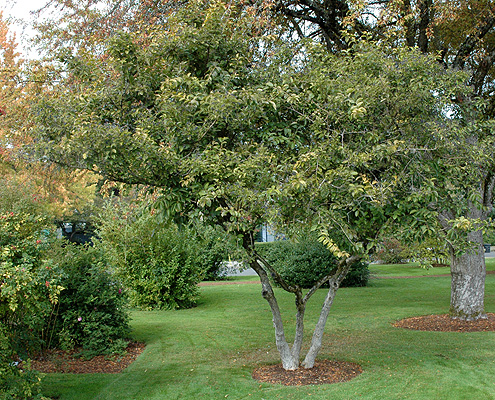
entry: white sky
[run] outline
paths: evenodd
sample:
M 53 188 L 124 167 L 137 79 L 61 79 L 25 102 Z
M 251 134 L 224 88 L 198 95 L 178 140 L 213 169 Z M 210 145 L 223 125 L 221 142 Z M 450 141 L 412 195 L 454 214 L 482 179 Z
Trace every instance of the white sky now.
M 38 10 L 46 4 L 48 0 L 0 0 L 0 10 L 2 10 L 4 19 L 10 17 L 23 20 L 27 22 L 31 21 L 33 17 L 30 15 L 30 11 Z M 25 56 L 27 55 L 26 44 L 27 38 L 32 37 L 34 32 L 28 28 L 24 28 L 21 24 L 17 24 L 11 23 L 10 28 L 16 32 L 16 37 L 20 47 L 19 49 Z M 33 56 L 33 53 L 28 55 Z

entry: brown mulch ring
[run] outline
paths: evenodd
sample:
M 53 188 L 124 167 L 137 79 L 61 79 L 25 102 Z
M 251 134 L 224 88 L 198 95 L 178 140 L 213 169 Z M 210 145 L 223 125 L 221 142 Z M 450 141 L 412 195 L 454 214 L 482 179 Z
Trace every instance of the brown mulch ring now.
M 309 369 L 301 368 L 297 370 L 291 371 L 284 370 L 280 364 L 264 366 L 255 369 L 252 375 L 253 379 L 262 382 L 292 386 L 312 385 L 329 384 L 348 381 L 362 373 L 362 368 L 358 365 L 350 362 L 326 360 L 316 361 L 314 368 Z
M 35 370 L 45 373 L 95 373 L 119 373 L 129 366 L 144 350 L 146 344 L 135 342 L 130 342 L 124 355 L 104 356 L 97 356 L 89 360 L 85 360 L 76 356 L 77 350 L 68 351 L 56 350 L 49 350 L 43 359 L 36 359 L 31 362 L 31 367 Z
M 403 328 L 413 330 L 451 332 L 474 332 L 495 331 L 495 314 L 491 313 L 487 313 L 487 318 L 474 321 L 464 321 L 456 319 L 451 319 L 448 314 L 436 315 L 428 315 L 403 319 L 394 323 L 393 326 L 399 328 Z

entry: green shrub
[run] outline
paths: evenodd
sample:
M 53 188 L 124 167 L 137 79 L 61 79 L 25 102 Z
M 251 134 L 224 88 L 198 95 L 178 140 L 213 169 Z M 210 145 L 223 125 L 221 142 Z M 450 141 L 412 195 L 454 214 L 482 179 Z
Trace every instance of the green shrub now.
M 16 359 L 16 355 L 13 351 L 10 341 L 9 335 L 7 335 L 7 329 L 0 322 L 0 400 L 26 399 L 42 399 L 40 387 L 41 374 L 31 369 L 28 361 L 20 368 Z
M 367 286 L 370 276 L 369 264 L 363 261 L 359 261 L 352 264 L 350 269 L 348 273 L 342 282 L 340 287 L 362 287 Z
M 195 305 L 199 294 L 197 283 L 201 280 L 202 274 L 201 268 L 195 261 L 197 248 L 194 239 L 194 234 L 188 229 L 179 230 L 176 225 L 161 225 L 148 209 L 143 205 L 133 207 L 120 202 L 116 202 L 107 206 L 100 220 L 100 225 L 98 233 L 101 240 L 97 245 L 103 249 L 109 262 L 113 267 L 127 289 L 131 305 L 145 309 L 162 308 L 178 309 L 191 307 Z
M 7 330 L 10 344 L 13 350 L 24 359 L 42 350 L 46 345 L 48 328 L 48 324 L 56 306 L 58 296 L 62 288 L 59 273 L 55 267 L 45 260 L 45 252 L 50 243 L 46 220 L 30 214 L 9 212 L 0 216 L 0 279 L 2 283 L 0 287 L 0 322 Z
M 378 251 L 375 253 L 373 258 L 381 263 L 386 264 L 399 264 L 403 263 L 408 262 L 411 255 L 409 249 L 405 246 L 398 240 L 394 238 L 384 238 Z
M 316 241 L 304 241 L 296 243 L 289 241 L 278 241 L 267 243 L 257 243 L 257 251 L 276 269 L 286 282 L 290 284 L 297 284 L 304 288 L 309 288 L 313 286 L 315 282 L 335 269 L 337 260 L 324 245 Z M 361 286 L 366 286 L 369 278 L 368 264 L 359 262 L 352 265 L 350 270 L 347 276 L 342 283 L 340 287 Z
M 41 375 L 30 368 L 28 357 L 37 353 L 45 347 L 50 318 L 56 306 L 58 296 L 62 288 L 60 284 L 60 276 L 49 262 L 45 261 L 44 254 L 49 241 L 46 219 L 24 212 L 10 212 L 0 214 L 0 380 L 0 399 L 42 399 L 39 386 Z M 21 369 L 16 366 L 18 358 L 25 360 Z
M 54 251 L 52 255 L 58 262 L 63 273 L 62 284 L 64 288 L 59 297 L 59 305 L 55 330 L 57 347 L 66 349 L 76 347 L 82 347 L 81 355 L 87 358 L 103 354 L 111 354 L 123 352 L 127 345 L 126 339 L 129 333 L 129 318 L 125 309 L 126 301 L 122 288 L 113 275 L 109 273 L 100 250 L 89 246 L 83 245 L 66 244 Z
M 236 257 L 240 251 L 232 237 L 220 229 L 202 225 L 197 223 L 193 228 L 196 237 L 189 239 L 194 241 L 193 245 L 196 247 L 195 254 L 195 263 L 201 272 L 203 280 L 218 280 L 225 279 L 231 270 L 228 267 L 226 262 L 233 257 L 235 259 L 243 256 Z

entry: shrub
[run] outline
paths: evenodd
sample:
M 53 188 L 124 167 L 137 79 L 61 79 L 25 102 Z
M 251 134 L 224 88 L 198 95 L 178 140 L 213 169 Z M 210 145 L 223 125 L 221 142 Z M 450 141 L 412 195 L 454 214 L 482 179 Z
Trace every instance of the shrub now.
M 144 204 L 139 206 L 129 206 L 120 201 L 113 204 L 108 204 L 100 220 L 99 234 L 101 241 L 97 244 L 104 250 L 110 264 L 115 267 L 116 272 L 128 290 L 131 305 L 145 309 L 162 308 L 174 309 L 191 307 L 195 305 L 199 294 L 197 283 L 201 280 L 202 274 L 200 267 L 195 263 L 196 251 L 193 233 L 187 229 L 180 230 L 173 224 L 161 225 Z
M 238 255 L 239 250 L 231 236 L 227 234 L 220 229 L 202 225 L 197 223 L 193 228 L 195 233 L 195 237 L 190 239 L 195 241 L 193 245 L 197 248 L 194 253 L 196 254 L 194 261 L 201 272 L 203 280 L 219 280 L 224 279 L 231 271 L 228 267 L 226 261 Z M 239 258 L 243 256 L 239 255 Z
M 399 264 L 407 262 L 411 255 L 408 249 L 398 240 L 394 238 L 384 238 L 379 249 L 375 254 L 374 257 L 375 260 L 385 264 Z
M 56 306 L 58 296 L 62 288 L 59 274 L 55 267 L 44 259 L 44 254 L 49 243 L 47 225 L 44 219 L 30 214 L 9 212 L 0 216 L 0 279 L 2 283 L 0 287 L 0 321 L 7 330 L 10 344 L 13 350 L 23 358 L 30 356 L 39 351 L 46 345 L 48 322 Z
M 25 399 L 44 399 L 41 395 L 40 386 L 41 375 L 38 372 L 31 369 L 28 361 L 20 369 L 16 360 L 16 356 L 12 349 L 7 329 L 0 322 L 0 400 Z
M 49 241 L 46 219 L 22 212 L 8 212 L 0 215 L 0 381 L 0 399 L 31 399 L 42 398 L 39 386 L 40 374 L 30 369 L 29 361 L 25 361 L 21 370 L 16 364 L 19 357 L 25 360 L 42 349 L 46 344 L 46 335 L 49 326 L 50 316 L 56 307 L 57 297 L 61 291 L 60 276 L 52 265 L 44 260 L 44 254 Z
M 261 243 L 257 244 L 257 249 L 260 253 L 280 274 L 289 284 L 297 284 L 304 288 L 311 288 L 317 280 L 326 275 L 336 268 L 336 264 L 337 260 L 325 246 L 316 240 L 314 241 L 303 241 L 298 243 L 294 243 L 289 241 L 278 241 L 267 243 Z M 359 262 L 352 265 L 350 270 L 347 276 L 342 283 L 340 287 L 361 286 L 366 286 L 369 278 L 368 264 Z
M 363 261 L 359 261 L 352 264 L 350 269 L 348 273 L 342 282 L 340 286 L 343 287 L 362 287 L 367 286 L 370 276 L 369 264 Z
M 63 272 L 62 281 L 64 288 L 59 297 L 59 305 L 55 330 L 56 340 L 58 347 L 66 349 L 76 347 L 82 347 L 81 355 L 87 358 L 103 354 L 112 354 L 121 352 L 126 348 L 129 331 L 129 318 L 125 309 L 126 301 L 122 288 L 113 275 L 109 273 L 100 250 L 89 246 L 83 245 L 66 244 L 53 251 L 52 255 L 58 262 L 60 267 Z

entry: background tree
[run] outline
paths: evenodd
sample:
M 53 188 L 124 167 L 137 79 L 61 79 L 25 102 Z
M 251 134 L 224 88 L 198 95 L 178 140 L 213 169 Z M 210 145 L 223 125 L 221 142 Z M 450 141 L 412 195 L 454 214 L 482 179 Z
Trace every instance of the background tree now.
M 67 171 L 56 165 L 46 163 L 34 157 L 28 147 L 33 141 L 30 131 L 32 124 L 32 120 L 29 113 L 31 102 L 43 92 L 43 79 L 37 80 L 46 75 L 44 69 L 24 59 L 17 49 L 16 36 L 9 31 L 9 25 L 3 18 L 0 12 L 0 178 L 4 200 L 8 201 L 10 197 L 24 198 L 22 193 L 29 191 L 34 200 L 38 202 L 45 212 L 56 218 L 60 218 L 71 215 L 75 210 L 80 210 L 92 203 L 96 192 L 97 175 L 87 171 Z

